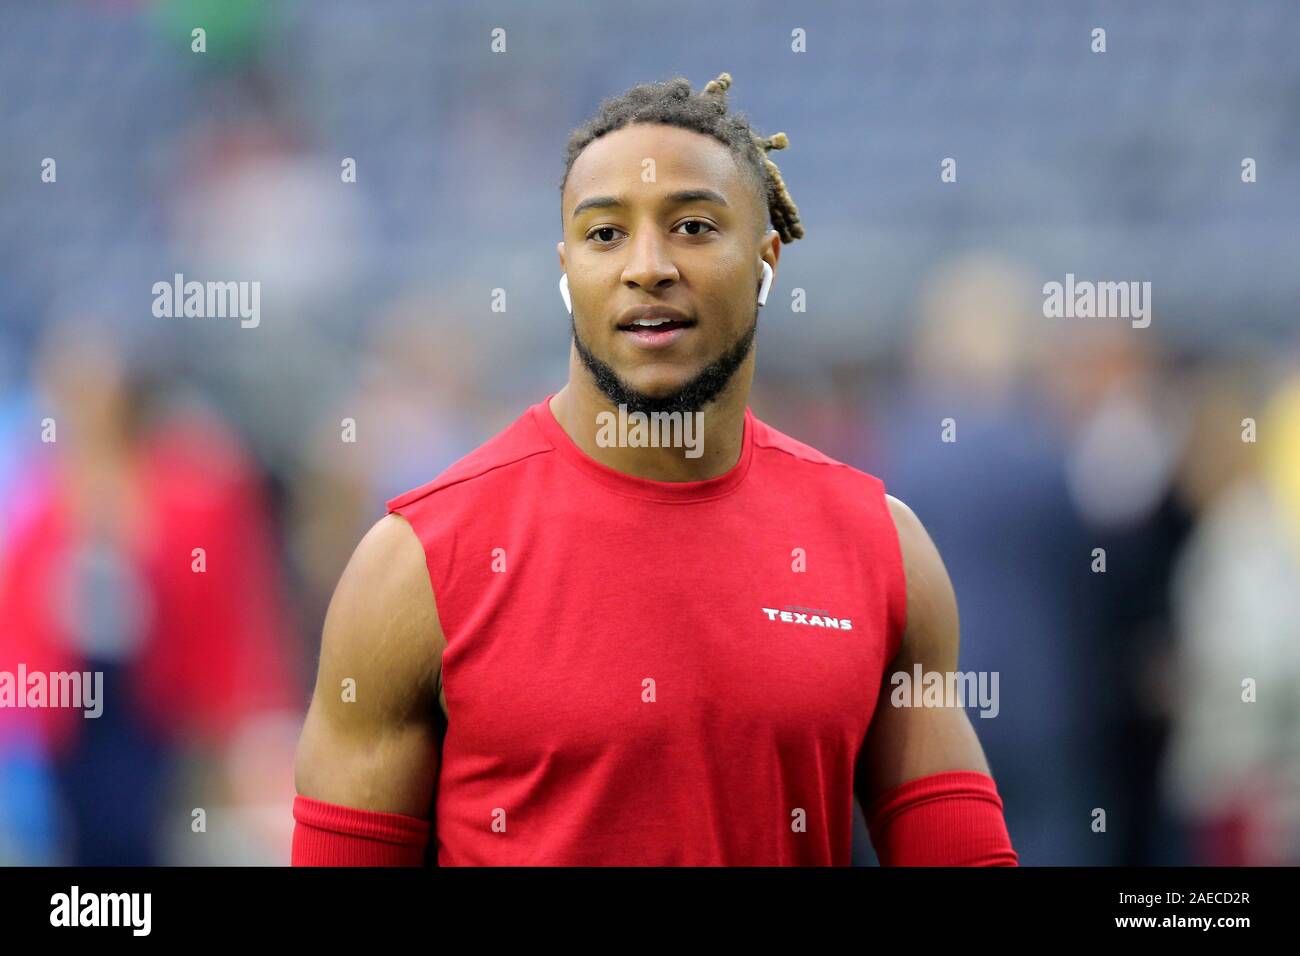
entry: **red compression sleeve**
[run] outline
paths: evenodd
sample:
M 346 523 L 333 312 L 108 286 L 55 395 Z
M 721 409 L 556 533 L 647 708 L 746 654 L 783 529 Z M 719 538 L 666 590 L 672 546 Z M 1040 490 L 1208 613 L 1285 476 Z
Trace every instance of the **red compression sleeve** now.
M 872 841 L 882 866 L 1018 866 L 1018 857 L 1011 844 L 1003 814 L 1003 806 L 992 777 L 978 771 L 946 771 L 908 781 L 880 795 L 864 813 Z
M 360 810 L 297 795 L 293 805 L 294 826 L 291 861 L 293 866 L 422 866 L 431 826 L 428 820 L 395 813 Z

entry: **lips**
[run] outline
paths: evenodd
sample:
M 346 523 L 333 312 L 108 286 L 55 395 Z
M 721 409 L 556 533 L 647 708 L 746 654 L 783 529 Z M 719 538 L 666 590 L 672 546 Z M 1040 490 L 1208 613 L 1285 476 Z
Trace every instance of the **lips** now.
M 620 325 L 620 334 L 624 335 L 636 346 L 643 349 L 661 349 L 669 347 L 688 333 L 694 322 L 683 322 L 672 320 L 653 325 L 645 325 L 635 324 L 624 327 Z
M 681 320 L 665 318 L 651 318 L 638 320 L 634 322 L 620 323 L 619 329 L 624 331 L 645 332 L 661 332 L 679 328 L 685 328 L 695 324 L 693 320 Z
M 627 309 L 620 316 L 616 327 L 622 330 L 660 329 L 665 330 L 697 324 L 694 319 L 678 309 L 662 304 L 635 306 Z
M 679 310 L 663 304 L 632 307 L 622 313 L 616 326 L 633 344 L 641 348 L 655 349 L 668 347 L 685 335 L 687 330 L 697 324 L 695 320 Z

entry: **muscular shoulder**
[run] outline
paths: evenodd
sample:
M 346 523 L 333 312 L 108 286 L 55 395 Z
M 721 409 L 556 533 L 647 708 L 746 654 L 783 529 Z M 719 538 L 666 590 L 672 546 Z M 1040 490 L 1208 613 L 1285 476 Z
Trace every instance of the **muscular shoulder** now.
M 908 505 L 892 495 L 886 495 L 886 501 L 898 535 L 906 580 L 907 604 L 907 621 L 899 657 L 910 661 L 920 661 L 936 669 L 955 668 L 958 654 L 959 634 L 958 610 L 953 586 L 938 550 L 922 522 Z
M 295 781 L 299 794 L 343 806 L 423 816 L 428 813 L 437 767 L 437 692 L 434 686 L 443 644 L 431 587 L 424 569 L 423 547 L 410 526 L 399 516 L 388 515 L 375 524 L 359 543 L 341 577 L 326 614 L 316 686 L 301 735 L 295 763 Z
M 376 522 L 358 544 L 338 583 L 327 612 L 322 642 L 321 683 L 334 688 L 349 675 L 358 683 L 356 704 L 363 713 L 373 709 L 376 717 L 392 718 L 412 709 L 425 707 L 434 691 L 444 641 L 421 542 L 405 519 L 390 513 Z

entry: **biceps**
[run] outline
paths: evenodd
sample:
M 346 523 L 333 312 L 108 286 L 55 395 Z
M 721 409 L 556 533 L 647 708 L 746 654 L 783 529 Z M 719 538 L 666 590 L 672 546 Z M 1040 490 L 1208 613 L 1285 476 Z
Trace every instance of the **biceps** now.
M 301 795 L 357 809 L 399 813 L 426 819 L 430 814 L 439 765 L 440 738 L 433 722 L 420 721 L 384 726 L 361 720 L 361 711 L 347 711 L 348 703 L 325 704 L 316 699 L 309 710 L 300 740 L 295 769 L 295 784 Z
M 856 788 L 859 797 L 865 804 L 881 793 L 910 780 L 949 770 L 976 770 L 988 774 L 989 768 L 973 727 L 964 709 L 960 706 L 940 707 L 894 706 L 890 699 L 892 689 L 887 676 L 858 762 Z

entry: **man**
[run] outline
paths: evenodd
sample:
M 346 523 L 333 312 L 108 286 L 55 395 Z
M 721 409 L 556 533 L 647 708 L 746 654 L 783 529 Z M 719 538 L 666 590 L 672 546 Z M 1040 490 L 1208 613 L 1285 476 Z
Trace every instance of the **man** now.
M 959 638 L 954 594 L 940 558 L 917 518 L 873 477 L 837 462 L 759 422 L 748 409 L 757 319 L 784 244 L 803 235 L 796 208 L 766 151 L 786 146 L 784 134 L 761 140 L 726 105 L 727 73 L 694 94 L 685 79 L 634 87 L 572 134 L 561 191 L 564 238 L 558 247 L 573 335 L 569 383 L 435 480 L 394 500 L 351 557 L 327 612 L 318 680 L 297 756 L 294 864 L 445 865 L 844 865 L 850 862 L 853 798 L 859 799 L 884 864 L 1015 865 L 998 795 L 974 731 L 962 708 L 891 707 L 888 672 L 955 671 Z M 645 434 L 644 421 L 674 424 L 665 443 Z

